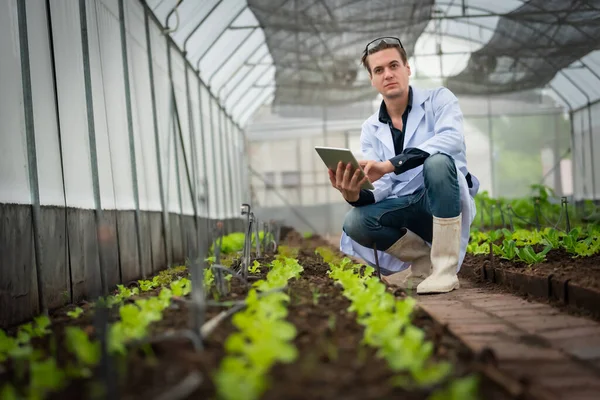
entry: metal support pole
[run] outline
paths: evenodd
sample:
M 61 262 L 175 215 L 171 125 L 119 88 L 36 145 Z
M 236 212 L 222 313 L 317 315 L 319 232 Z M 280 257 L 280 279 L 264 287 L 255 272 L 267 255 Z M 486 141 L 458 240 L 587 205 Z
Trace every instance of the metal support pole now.
M 201 136 L 202 142 L 202 153 L 203 175 L 204 193 L 206 197 L 206 216 L 208 221 L 210 218 L 210 208 L 213 204 L 210 204 L 208 191 L 209 191 L 208 181 L 207 160 L 207 145 L 206 145 L 208 134 L 204 128 L 203 119 L 204 119 L 202 103 L 202 83 L 200 79 L 198 79 L 198 88 L 199 108 L 200 124 L 199 131 Z M 209 230 L 207 225 L 206 230 L 207 235 Z
M 129 78 L 128 52 L 127 47 L 127 36 L 125 23 L 124 0 L 118 0 L 119 12 L 119 16 L 121 43 L 121 48 L 123 64 L 126 109 L 131 168 L 135 207 L 135 220 L 137 239 L 138 264 L 140 269 L 140 275 L 146 279 L 146 275 L 143 261 L 141 239 L 141 218 L 139 194 L 139 189 L 137 173 L 137 162 L 135 148 L 135 138 L 133 130 L 133 122 L 131 92 L 131 86 Z
M 194 208 L 194 214 L 196 233 L 196 238 L 195 242 L 197 247 L 197 253 L 199 250 L 201 245 L 200 240 L 200 223 L 198 195 L 198 167 L 197 152 L 196 139 L 193 115 L 190 87 L 188 66 L 184 64 L 185 81 L 187 105 L 188 117 L 189 135 L 192 157 L 192 174 L 193 188 L 189 188 L 192 190 L 192 200 Z
M 247 94 L 248 90 L 244 92 L 243 92 L 237 97 L 235 101 L 231 101 L 232 98 L 233 100 L 233 93 L 243 87 L 242 83 L 252 74 L 256 67 L 255 65 L 247 74 L 246 73 L 243 77 L 236 85 L 232 91 L 229 94 L 230 99 L 229 100 L 225 102 L 228 103 L 239 104 L 240 100 Z M 259 76 L 254 82 L 256 82 L 263 77 Z M 265 72 L 269 70 L 269 68 L 268 67 L 265 71 Z M 236 107 L 235 106 L 235 105 L 231 107 L 232 108 Z
M 51 66 L 53 89 L 53 97 L 55 108 L 55 115 L 57 123 L 56 128 L 57 128 L 61 171 L 61 179 L 63 187 L 63 192 L 65 212 L 65 227 L 64 232 L 66 240 L 65 253 L 65 259 L 67 263 L 69 278 L 69 285 L 70 301 L 73 302 L 73 286 L 72 282 L 73 278 L 70 260 L 70 240 L 68 226 L 68 218 L 67 209 L 68 205 L 67 198 L 65 174 L 65 166 L 63 150 L 63 146 L 62 131 L 60 122 L 60 105 L 58 97 L 58 91 L 57 74 L 55 50 L 51 7 L 50 0 L 46 0 L 46 14 L 48 29 L 49 49 Z
M 246 98 L 248 94 L 252 92 L 253 91 L 249 90 L 238 100 L 236 107 L 232 108 L 232 114 L 235 114 L 234 110 L 236 110 L 241 104 L 245 104 L 241 101 Z M 248 104 L 250 104 L 265 93 L 267 91 L 272 88 L 270 87 L 265 87 L 267 88 L 263 88 L 263 90 L 259 92 L 260 93 L 253 98 L 253 100 Z
M 228 176 L 229 192 L 229 199 L 230 209 L 229 207 L 230 218 L 234 217 L 234 212 L 236 203 L 235 202 L 233 176 L 235 166 L 234 161 L 233 152 L 233 143 L 231 139 L 230 121 L 227 117 L 225 120 L 225 148 L 227 151 L 227 156 L 228 162 L 226 163 Z
M 184 0 L 178 0 L 177 2 L 172 8 L 165 19 L 165 25 L 164 23 L 165 28 L 163 32 L 165 33 L 169 33 L 174 32 L 178 29 L 180 20 L 179 17 L 179 13 L 178 15 L 177 9 L 183 1 Z M 171 29 L 170 27 L 169 29 L 169 20 L 171 16 L 174 12 L 175 14 L 177 19 L 177 23 L 175 27 Z
M 235 71 L 235 72 L 231 74 L 230 78 L 230 82 L 226 82 L 220 87 L 218 91 L 220 100 L 222 101 L 220 94 L 222 89 L 226 87 L 228 83 L 231 83 L 231 80 L 234 79 L 241 70 L 243 66 L 245 66 L 250 58 L 253 57 L 261 46 L 266 46 L 265 42 L 262 42 L 252 50 Z M 270 54 L 267 47 L 267 50 L 260 60 L 264 59 L 268 55 Z M 237 83 L 233 84 L 230 85 L 235 88 L 237 87 Z M 243 77 L 245 76 L 247 75 L 243 75 Z
M 244 4 L 244 7 L 231 19 L 226 28 L 222 30 L 215 40 L 213 40 L 211 44 L 209 46 L 199 57 L 197 61 L 197 68 L 199 71 L 199 66 L 202 60 L 213 47 L 219 40 L 222 36 L 229 28 L 231 24 L 232 23 L 245 11 L 248 6 Z
M 209 98 L 209 105 L 210 127 L 211 142 L 212 152 L 213 165 L 214 181 L 216 186 L 220 185 L 219 184 L 217 168 L 217 155 L 215 145 L 215 141 L 218 134 L 215 130 L 214 125 L 213 100 Z M 221 214 L 220 211 L 221 207 L 220 204 L 220 200 L 215 186 L 212 190 L 215 190 L 215 215 L 216 219 L 219 219 Z
M 217 108 L 219 125 L 218 132 L 219 144 L 218 150 L 220 157 L 221 181 L 219 185 L 222 189 L 223 195 L 222 203 L 223 201 L 223 219 L 228 219 L 229 215 L 229 202 L 230 204 L 229 194 L 227 189 L 226 158 L 226 154 L 224 150 L 224 138 L 225 128 L 224 130 L 225 119 L 223 115 L 221 107 L 216 103 Z
M 173 152 L 175 156 L 174 158 L 175 164 L 175 175 L 177 187 L 177 193 L 179 204 L 179 212 L 175 217 L 179 219 L 180 235 L 180 241 L 183 247 L 182 252 L 185 252 L 184 240 L 185 236 L 184 226 L 182 217 L 183 215 L 183 199 L 181 183 L 180 169 L 179 165 L 180 161 L 179 148 L 177 139 L 178 119 L 178 115 L 176 111 L 177 106 L 176 101 L 172 71 L 172 59 L 170 47 L 170 42 L 167 38 L 166 42 L 167 62 L 170 90 L 172 106 L 170 108 L 170 117 L 172 122 Z M 183 152 L 185 152 L 182 140 L 181 147 Z
M 169 244 L 170 228 L 167 211 L 167 207 L 165 199 L 165 191 L 163 179 L 162 165 L 161 161 L 162 155 L 160 143 L 160 138 L 158 124 L 155 87 L 153 62 L 152 55 L 152 47 L 149 23 L 149 10 L 144 7 L 144 15 L 145 29 L 148 52 L 148 60 L 150 84 L 150 89 L 154 130 L 157 163 L 159 187 L 160 193 L 162 212 L 162 219 L 163 225 L 162 230 L 164 250 L 167 260 L 167 266 L 171 267 L 172 263 L 171 254 L 171 249 Z
M 226 56 L 222 62 L 218 66 L 207 80 L 208 82 L 208 86 L 211 87 L 211 83 L 214 78 L 220 71 L 227 62 L 230 61 L 230 56 Z M 231 53 L 232 54 L 236 54 L 251 36 L 256 32 L 257 28 L 253 29 L 252 29 L 250 33 L 245 36 L 244 38 L 236 47 Z
M 594 155 L 594 151 L 592 133 L 592 124 L 591 109 L 590 105 L 592 101 L 586 91 L 581 88 L 577 83 L 564 72 L 561 69 L 560 73 L 587 99 L 588 111 L 588 122 L 590 137 L 589 137 L 591 157 L 591 168 L 592 190 L 592 199 L 594 199 L 596 194 L 595 185 L 595 178 Z M 583 135 L 583 128 L 582 133 Z
M 88 130 L 93 192 L 94 194 L 96 227 L 100 270 L 100 282 L 103 297 L 108 294 L 108 283 L 107 279 L 105 258 L 103 252 L 104 248 L 103 244 L 104 242 L 101 236 L 101 231 L 103 223 L 103 213 L 100 194 L 100 189 L 98 171 L 98 164 L 94 114 L 93 98 L 91 76 L 87 23 L 86 0 L 79 0 L 79 13 L 81 28 L 82 52 L 83 60 L 84 82 L 85 89 Z
M 184 41 L 183 47 L 183 51 L 185 55 L 187 52 L 187 44 L 189 40 L 201 26 L 210 16 L 214 11 L 222 2 L 224 0 L 219 0 L 211 9 L 200 21 L 188 35 Z
M 39 310 L 42 314 L 47 315 L 47 307 L 44 284 L 45 283 L 44 272 L 44 255 L 41 248 L 40 239 L 41 212 L 39 190 L 39 183 L 37 157 L 32 93 L 31 74 L 29 52 L 29 42 L 27 24 L 26 6 L 25 2 L 17 2 L 17 8 L 19 35 L 19 42 L 22 80 L 23 100 L 25 123 L 29 180 L 31 193 L 33 242 L 35 258 L 35 264 L 38 304 Z
M 489 95 L 487 96 L 488 110 L 487 116 L 488 118 L 488 129 L 489 145 L 490 165 L 490 169 L 492 185 L 492 196 L 498 196 L 497 187 L 497 183 L 495 177 L 495 162 L 493 144 L 494 143 L 493 138 L 493 128 L 491 104 L 491 99 Z

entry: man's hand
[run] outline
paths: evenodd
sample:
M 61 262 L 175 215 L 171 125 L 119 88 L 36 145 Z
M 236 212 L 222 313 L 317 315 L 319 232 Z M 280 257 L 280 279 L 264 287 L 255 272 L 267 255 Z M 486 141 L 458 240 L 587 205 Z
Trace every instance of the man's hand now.
M 359 163 L 362 168 L 370 181 L 374 182 L 378 180 L 386 174 L 394 171 L 394 167 L 390 161 L 388 160 L 380 162 L 372 160 L 360 160 Z
M 352 173 L 352 166 L 350 163 L 345 166 L 339 161 L 336 172 L 328 169 L 330 181 L 333 187 L 340 191 L 345 200 L 352 202 L 359 200 L 361 187 L 368 179 L 366 175 L 361 178 L 362 172 L 358 168 Z

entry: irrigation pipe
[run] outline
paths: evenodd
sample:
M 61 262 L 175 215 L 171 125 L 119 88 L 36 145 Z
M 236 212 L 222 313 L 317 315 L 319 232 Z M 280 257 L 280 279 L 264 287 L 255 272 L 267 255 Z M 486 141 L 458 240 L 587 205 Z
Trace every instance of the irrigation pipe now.
M 159 395 L 155 400 L 173 400 L 186 399 L 202 384 L 203 380 L 203 376 L 197 371 L 192 371 L 180 382 L 176 386 L 169 390 Z

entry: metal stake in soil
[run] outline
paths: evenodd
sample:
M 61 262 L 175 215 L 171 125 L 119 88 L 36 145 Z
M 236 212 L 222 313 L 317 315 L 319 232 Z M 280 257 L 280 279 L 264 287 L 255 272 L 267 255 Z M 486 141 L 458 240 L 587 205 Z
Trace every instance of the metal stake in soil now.
M 375 260 L 376 268 L 379 279 L 381 282 L 381 272 L 378 258 L 377 247 L 375 242 L 373 245 Z
M 242 276 L 246 279 L 248 275 L 248 269 L 250 260 L 250 256 L 252 241 L 252 227 L 251 208 L 249 204 L 242 204 L 242 209 L 241 211 L 242 215 L 246 215 L 246 227 L 244 244 L 242 258 L 240 268 L 240 272 Z
M 562 197 L 561 200 L 561 204 L 563 207 L 566 219 L 566 230 L 567 234 L 571 230 L 569 214 L 568 209 L 568 201 L 566 197 Z
M 256 256 L 257 258 L 261 257 L 260 241 L 259 234 L 258 220 L 255 220 L 256 223 L 254 224 L 255 228 L 255 240 Z M 253 213 L 251 215 L 252 219 L 255 219 L 255 217 Z
M 535 197 L 534 200 L 534 204 L 535 224 L 538 231 L 540 230 L 540 199 L 537 197 Z
M 118 388 L 116 372 L 117 370 L 113 364 L 111 356 L 108 351 L 108 329 L 109 309 L 103 304 L 99 304 L 96 308 L 94 318 L 95 329 L 98 335 L 98 339 L 101 347 L 101 357 L 99 369 L 101 380 L 103 384 L 104 398 L 117 400 L 120 398 Z
M 227 285 L 224 277 L 223 270 L 218 268 L 213 268 L 213 272 L 217 289 L 220 295 L 223 296 L 228 293 Z M 217 229 L 217 237 L 214 243 L 215 262 L 213 265 L 213 267 L 221 265 L 220 260 L 220 256 L 223 238 L 222 224 L 218 224 Z

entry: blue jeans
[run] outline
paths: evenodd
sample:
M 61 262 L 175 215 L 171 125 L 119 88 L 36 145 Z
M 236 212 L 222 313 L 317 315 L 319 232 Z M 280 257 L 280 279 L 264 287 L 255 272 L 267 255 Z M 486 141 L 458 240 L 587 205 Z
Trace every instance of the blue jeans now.
M 386 199 L 376 203 L 351 209 L 346 216 L 343 227 L 344 232 L 355 241 L 363 246 L 372 248 L 376 245 L 378 250 L 386 250 L 404 235 L 404 227 L 415 233 L 428 242 L 432 242 L 433 216 L 444 218 L 457 217 L 460 213 L 460 189 L 458 184 L 457 171 L 453 159 L 445 154 L 435 154 L 426 159 L 423 166 L 424 188 L 412 194 L 392 199 Z

